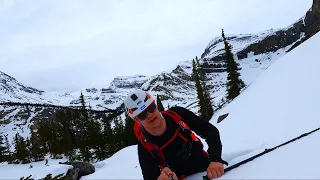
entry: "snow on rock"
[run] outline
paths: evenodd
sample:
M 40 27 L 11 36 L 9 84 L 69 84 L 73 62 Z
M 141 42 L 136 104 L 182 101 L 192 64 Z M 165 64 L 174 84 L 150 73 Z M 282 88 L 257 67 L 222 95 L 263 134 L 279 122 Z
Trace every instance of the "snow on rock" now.
M 228 42 L 232 45 L 232 49 L 234 53 L 242 50 L 252 44 L 260 41 L 266 37 L 271 35 L 275 33 L 277 30 L 271 29 L 269 30 L 253 34 L 244 34 L 236 35 L 230 34 L 226 35 Z M 221 36 L 215 38 L 208 44 L 206 48 L 210 53 L 206 53 L 205 57 L 206 59 L 210 59 L 213 57 L 220 55 L 220 54 L 225 52 L 223 40 Z

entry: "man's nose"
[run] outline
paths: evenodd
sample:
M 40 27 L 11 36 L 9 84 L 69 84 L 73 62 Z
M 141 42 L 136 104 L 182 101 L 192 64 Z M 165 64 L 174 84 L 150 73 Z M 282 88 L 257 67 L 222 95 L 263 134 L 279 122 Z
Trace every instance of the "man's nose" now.
M 147 118 L 152 114 L 152 112 L 151 114 L 148 110 L 146 115 L 147 117 Z

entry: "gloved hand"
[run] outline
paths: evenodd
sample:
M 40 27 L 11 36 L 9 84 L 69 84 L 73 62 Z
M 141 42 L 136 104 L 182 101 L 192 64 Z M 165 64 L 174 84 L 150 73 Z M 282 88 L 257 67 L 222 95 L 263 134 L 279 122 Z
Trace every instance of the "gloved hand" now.
M 207 170 L 207 176 L 209 180 L 212 180 L 210 179 L 221 177 L 224 173 L 224 167 L 222 163 L 218 162 L 211 162 L 208 167 Z
M 159 177 L 158 176 L 158 180 L 178 180 L 178 179 L 175 173 L 170 170 L 170 169 L 166 167 L 164 168 L 163 168 Z

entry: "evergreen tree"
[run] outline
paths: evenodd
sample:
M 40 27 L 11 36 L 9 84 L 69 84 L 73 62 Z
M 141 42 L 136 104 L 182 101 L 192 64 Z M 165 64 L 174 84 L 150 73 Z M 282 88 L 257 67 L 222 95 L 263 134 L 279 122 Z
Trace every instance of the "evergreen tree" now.
M 60 141 L 62 148 L 63 146 L 62 150 L 66 155 L 68 158 L 74 160 L 75 158 L 76 139 L 75 136 L 74 131 L 76 131 L 77 130 L 72 127 L 74 127 L 73 122 L 74 116 L 72 111 L 70 110 L 62 110 L 56 113 L 56 120 L 61 126 L 62 127 L 58 129 L 63 132 L 60 132 L 61 136 L 62 134 L 62 138 Z
M 127 114 L 126 112 L 125 114 L 125 121 L 124 134 L 125 146 L 129 146 L 137 144 L 137 139 L 134 133 L 134 123 L 135 123 Z
M 58 123 L 57 116 L 53 117 L 55 118 L 44 120 L 46 121 L 41 121 L 37 122 L 38 128 L 37 132 L 39 136 L 39 140 L 41 144 L 43 144 L 44 148 L 43 146 L 45 152 L 50 152 L 50 154 L 54 157 L 55 157 L 59 154 L 62 154 L 64 151 L 64 147 L 61 146 L 61 142 L 63 139 L 62 128 L 61 124 Z
M 211 101 L 211 97 L 209 91 L 205 85 L 204 88 L 204 99 L 205 103 L 207 106 L 206 105 L 208 116 L 208 121 L 210 120 L 214 113 L 213 105 L 212 105 Z
M 122 121 L 120 117 L 120 116 L 116 117 L 114 120 L 113 136 L 114 136 L 113 140 L 114 140 L 112 144 L 112 153 L 114 153 L 120 150 L 125 147 L 124 137 L 123 134 L 124 130 L 124 126 Z
M 10 146 L 7 135 L 3 135 L 5 136 L 0 136 L 0 162 L 2 162 L 6 161 L 10 163 L 12 159 L 10 150 Z
M 228 100 L 232 100 L 240 94 L 241 89 L 245 86 L 244 82 L 240 79 L 240 73 L 237 71 L 241 70 L 238 63 L 235 62 L 234 57 L 231 50 L 232 48 L 230 44 L 228 43 L 224 34 L 224 30 L 222 28 L 222 35 L 225 47 L 226 55 L 227 73 L 228 73 L 227 80 L 227 98 Z
M 81 91 L 80 96 L 80 98 L 79 98 L 81 106 L 81 110 L 86 111 L 86 105 L 85 101 L 84 96 Z
M 94 152 L 101 150 L 101 138 L 102 132 L 100 123 L 95 121 L 93 121 L 88 124 L 88 139 L 86 143 L 86 144 L 90 149 L 94 149 Z M 97 156 L 96 152 L 95 155 L 96 156 Z M 92 157 L 90 158 L 95 158 L 93 157 Z M 91 156 L 93 155 L 92 153 Z
M 28 153 L 27 144 L 23 137 L 18 134 L 20 133 L 17 133 L 14 138 L 15 150 L 15 158 L 21 160 L 21 161 L 25 160 L 28 156 Z
M 13 159 L 12 158 L 12 154 L 10 150 L 11 148 L 11 146 L 8 139 L 8 136 L 7 135 L 3 137 L 6 137 L 4 138 L 6 150 L 6 154 L 4 154 L 8 157 L 6 157 L 8 162 L 11 163 Z
M 209 117 L 207 109 L 204 98 L 203 88 L 202 88 L 199 75 L 197 69 L 196 62 L 193 58 L 193 79 L 194 79 L 197 91 L 198 100 L 199 108 L 199 113 L 201 118 L 205 120 L 208 120 L 212 117 Z
M 86 129 L 89 122 L 89 114 L 87 109 L 86 106 L 85 100 L 83 95 L 81 91 L 80 97 L 79 99 L 81 104 L 81 108 L 79 112 L 80 117 L 79 118 L 77 121 L 76 125 L 80 130 L 82 138 L 83 137 L 87 138 L 88 134 L 86 133 L 87 131 L 87 129 Z
M 205 72 L 199 68 L 200 66 L 199 60 L 196 56 L 196 65 L 197 71 L 199 75 L 201 83 L 201 85 L 203 89 L 203 95 L 204 101 L 206 105 L 204 108 L 208 109 L 207 110 L 208 115 L 206 115 L 210 118 L 207 120 L 210 120 L 214 113 L 213 104 L 211 102 L 211 95 L 208 88 L 206 84 L 207 78 Z
M 39 134 L 39 139 L 45 146 L 46 152 L 52 152 L 50 151 L 51 147 L 51 143 L 50 141 L 52 136 L 53 136 L 51 132 L 50 133 L 51 129 L 49 125 L 51 121 L 52 123 L 52 119 L 48 119 L 45 121 L 38 121 L 37 124 L 38 125 L 37 132 L 38 136 Z
M 3 136 L 0 135 L 0 162 L 2 162 L 6 161 L 6 149 L 7 151 L 5 144 Z
M 34 132 L 30 127 L 31 136 L 30 137 L 29 146 L 28 150 L 29 148 L 31 158 L 35 161 L 39 161 L 40 160 L 44 157 L 45 153 L 44 147 L 41 143 L 37 134 L 35 130 Z
M 97 158 L 99 159 L 103 159 L 109 157 L 114 153 L 112 145 L 114 140 L 113 131 L 111 127 L 111 120 L 110 118 L 105 116 L 103 119 L 103 129 L 102 136 L 101 140 L 100 149 L 101 150 L 97 151 Z
M 159 96 L 157 94 L 157 106 L 159 110 L 160 111 L 164 111 L 165 110 L 163 105 Z
M 83 95 L 81 91 L 80 98 L 81 107 L 80 112 L 80 117 L 77 122 L 77 126 L 81 135 L 80 137 L 79 135 L 80 141 L 80 147 L 79 147 L 82 160 L 89 162 L 92 156 L 91 150 L 89 146 L 88 147 L 88 143 L 90 139 L 88 129 L 90 123 L 91 123 L 89 119 L 89 114 L 87 110 L 85 100 Z

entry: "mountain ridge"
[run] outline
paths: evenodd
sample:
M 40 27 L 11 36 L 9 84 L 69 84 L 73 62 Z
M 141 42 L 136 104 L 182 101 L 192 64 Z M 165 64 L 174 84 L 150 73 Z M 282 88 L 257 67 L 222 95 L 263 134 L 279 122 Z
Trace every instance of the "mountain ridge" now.
M 198 109 L 197 96 L 195 85 L 191 78 L 192 70 L 192 60 L 178 62 L 178 65 L 170 70 L 150 76 L 139 75 L 131 76 L 121 76 L 115 77 L 108 87 L 102 88 L 91 87 L 68 93 L 47 92 L 35 89 L 24 85 L 8 75 L 0 72 L 0 104 L 0 126 L 1 132 L 5 134 L 13 132 L 28 132 L 28 128 L 37 120 L 50 118 L 60 106 L 76 108 L 80 106 L 79 95 L 83 93 L 87 106 L 90 106 L 93 110 L 105 112 L 114 112 L 124 118 L 123 110 L 123 100 L 128 92 L 132 91 L 137 88 L 141 88 L 148 91 L 154 96 L 159 96 L 165 108 L 177 105 L 185 107 L 197 114 Z M 320 29 L 320 0 L 315 0 L 312 8 L 301 18 L 290 26 L 276 31 L 272 30 L 263 31 L 262 34 L 244 34 L 236 36 L 225 34 L 233 48 L 233 52 L 236 60 L 239 64 L 241 68 L 241 77 L 244 81 L 247 87 L 266 69 L 274 62 L 289 51 L 317 33 Z M 220 37 L 216 37 L 209 42 L 200 60 L 200 69 L 206 74 L 207 78 L 206 82 L 211 96 L 212 103 L 216 108 L 223 104 L 226 91 L 227 72 L 225 71 L 223 43 L 219 41 Z M 44 104 L 49 105 L 49 107 L 33 106 L 29 104 Z M 24 124 L 17 128 L 16 123 L 18 122 Z M 13 103 L 24 103 L 24 105 L 18 105 Z M 291 38 L 289 34 L 295 32 Z M 59 107 L 50 107 L 51 104 Z M 276 45 L 282 41 L 282 45 Z M 236 47 L 237 43 L 241 45 Z
M 50 104 L 60 106 L 80 106 L 79 100 L 80 92 L 84 93 L 85 97 L 92 108 L 98 110 L 115 109 L 121 105 L 121 102 L 128 92 L 141 87 L 147 90 L 155 90 L 154 95 L 158 94 L 157 90 L 168 91 L 167 87 L 160 87 L 160 84 L 176 86 L 168 89 L 174 90 L 180 88 L 178 83 L 191 85 L 191 60 L 181 62 L 171 71 L 165 71 L 152 76 L 137 75 L 131 76 L 121 76 L 115 77 L 108 87 L 90 87 L 67 93 L 60 93 L 41 90 L 27 86 L 8 75 L 0 71 L 0 102 L 14 102 L 31 103 Z M 233 48 L 233 52 L 240 63 L 250 63 L 249 67 L 254 67 L 259 68 L 260 63 L 263 70 L 273 62 L 266 62 L 264 66 L 262 61 L 270 60 L 274 53 L 278 54 L 280 49 L 286 49 L 286 53 L 301 43 L 315 34 L 320 30 L 320 0 L 314 0 L 312 5 L 306 14 L 290 25 L 284 28 L 272 29 L 256 33 L 234 35 L 236 34 L 225 34 Z M 225 72 L 225 68 L 224 64 L 225 56 L 224 47 L 221 36 L 214 38 L 209 42 L 201 56 L 200 63 L 201 69 L 210 76 L 224 76 L 220 74 L 211 74 L 214 73 L 221 73 Z M 253 61 L 245 62 L 248 58 L 252 58 L 253 56 L 257 57 Z M 165 81 L 158 84 L 154 83 L 160 80 Z M 151 88 L 152 84 L 156 84 L 157 88 Z M 206 83 L 213 83 L 210 79 Z M 224 77 L 219 80 L 223 81 Z M 178 100 L 175 104 L 179 103 Z

